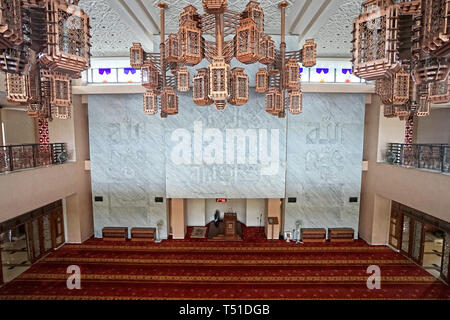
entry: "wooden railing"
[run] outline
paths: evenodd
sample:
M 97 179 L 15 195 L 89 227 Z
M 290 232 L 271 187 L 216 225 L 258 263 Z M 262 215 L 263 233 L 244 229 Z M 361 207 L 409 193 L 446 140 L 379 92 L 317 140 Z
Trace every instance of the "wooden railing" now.
M 50 144 L 32 144 L 16 145 L 0 146 L 0 173 L 8 172 L 57 164 L 61 164 L 67 161 L 67 155 L 66 144 L 62 143 L 54 143 Z
M 391 164 L 430 170 L 443 172 L 444 173 L 450 173 L 450 145 L 442 144 L 411 144 L 389 143 L 385 161 Z

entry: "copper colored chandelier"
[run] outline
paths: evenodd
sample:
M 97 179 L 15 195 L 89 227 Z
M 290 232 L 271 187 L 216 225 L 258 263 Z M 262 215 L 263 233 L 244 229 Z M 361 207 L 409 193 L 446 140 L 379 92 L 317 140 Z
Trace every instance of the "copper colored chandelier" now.
M 90 64 L 90 33 L 89 18 L 85 12 L 78 7 L 78 0 L 0 0 L 0 69 L 6 73 L 6 84 L 7 98 L 10 103 L 26 106 L 28 115 L 41 119 L 50 119 L 54 118 L 67 119 L 71 117 L 72 96 L 71 91 L 71 79 L 81 78 L 81 72 L 87 69 Z
M 147 90 L 144 96 L 144 112 L 148 114 L 156 114 L 160 111 L 161 117 L 178 114 L 178 98 L 175 89 L 180 92 L 187 92 L 192 88 L 194 103 L 199 106 L 206 106 L 214 104 L 217 110 L 224 110 L 228 104 L 239 106 L 245 105 L 249 100 L 249 78 L 242 67 L 231 68 L 230 62 L 234 58 L 244 64 L 262 63 L 266 68 L 260 68 L 256 75 L 256 92 L 266 94 L 266 111 L 275 116 L 284 117 L 287 110 L 294 115 L 302 112 L 302 94 L 300 84 L 299 63 L 311 68 L 316 62 L 316 45 L 312 39 L 307 40 L 303 48 L 297 51 L 286 52 L 285 33 L 285 10 L 288 4 L 285 0 L 278 5 L 281 10 L 281 44 L 278 50 L 270 36 L 264 34 L 264 13 L 257 1 L 250 1 L 242 13 L 227 9 L 227 0 L 203 0 L 204 14 L 199 14 L 194 6 L 188 4 L 180 15 L 178 33 L 165 35 L 165 10 L 169 7 L 164 2 L 159 3 L 161 23 L 161 36 L 160 53 L 149 53 L 144 51 L 140 43 L 134 43 L 130 49 L 130 63 L 132 67 L 141 70 L 142 84 Z M 198 68 L 191 84 L 188 66 L 198 65 L 204 58 L 211 64 L 206 68 Z
M 380 96 L 385 108 L 384 112 L 386 117 L 397 117 L 401 119 L 411 121 L 411 116 L 429 116 L 432 103 L 448 103 L 450 99 L 450 80 L 449 76 L 450 64 L 449 56 L 450 52 L 450 0 L 410 0 L 406 1 L 382 0 L 369 0 L 364 2 L 361 15 L 354 21 L 353 58 L 353 67 L 355 75 L 368 80 L 376 80 L 376 93 Z

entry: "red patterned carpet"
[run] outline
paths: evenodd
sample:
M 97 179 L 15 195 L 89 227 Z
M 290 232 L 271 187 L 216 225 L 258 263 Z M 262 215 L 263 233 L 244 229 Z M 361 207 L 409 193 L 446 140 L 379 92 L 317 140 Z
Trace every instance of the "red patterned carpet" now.
M 210 242 L 204 239 L 170 240 L 157 244 L 122 242 L 106 242 L 99 239 L 91 239 L 80 245 L 66 245 L 39 262 L 18 278 L 0 289 L 0 299 L 258 299 L 450 299 L 450 288 L 388 247 L 380 246 L 370 246 L 362 241 L 346 244 L 319 244 L 297 245 L 280 241 L 266 241 L 258 228 L 245 228 L 243 242 Z M 81 290 L 68 290 L 66 286 L 68 265 L 77 265 L 82 269 Z M 368 265 L 379 265 L 381 269 L 381 290 L 369 290 L 366 285 L 368 276 L 366 272 Z

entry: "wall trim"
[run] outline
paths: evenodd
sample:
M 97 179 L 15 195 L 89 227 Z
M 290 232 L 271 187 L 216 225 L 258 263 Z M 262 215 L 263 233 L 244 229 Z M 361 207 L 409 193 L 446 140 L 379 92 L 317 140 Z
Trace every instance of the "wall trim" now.
M 361 83 L 348 84 L 344 83 L 302 83 L 302 93 L 337 93 L 341 94 L 354 93 L 372 94 L 375 93 L 375 86 L 371 84 Z M 72 93 L 75 95 L 84 95 L 107 94 L 143 94 L 147 90 L 139 84 L 90 84 L 92 85 L 76 86 L 72 86 Z

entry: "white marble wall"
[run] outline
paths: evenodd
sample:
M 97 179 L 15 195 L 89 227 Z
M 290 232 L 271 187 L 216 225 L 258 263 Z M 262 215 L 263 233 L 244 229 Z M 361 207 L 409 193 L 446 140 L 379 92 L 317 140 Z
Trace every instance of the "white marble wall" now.
M 227 106 L 226 110 L 217 111 L 214 106 L 202 107 L 195 106 L 192 101 L 191 93 L 179 95 L 180 114 L 162 120 L 165 132 L 166 168 L 166 193 L 169 198 L 284 198 L 285 174 L 286 132 L 286 119 L 280 119 L 265 112 L 265 96 L 252 91 L 250 98 L 251 103 L 243 106 Z M 229 132 L 243 133 L 245 141 L 245 147 L 227 136 Z M 227 148 L 230 144 L 234 152 L 234 159 L 229 163 L 227 159 L 232 153 Z M 265 163 L 261 152 L 270 156 L 275 156 L 269 162 Z M 214 152 L 210 152 L 213 144 L 218 147 Z M 208 134 L 215 133 L 214 139 Z M 217 152 L 221 153 L 221 157 L 216 157 Z M 239 159 L 242 154 L 243 158 Z
M 165 197 L 166 193 L 164 123 L 157 117 L 149 117 L 144 115 L 142 111 L 142 97 L 138 95 L 90 95 L 89 100 L 89 121 L 90 139 L 91 173 L 93 197 L 102 196 L 103 202 L 93 202 L 94 208 L 94 218 L 95 236 L 100 238 L 102 227 L 107 226 L 119 226 L 136 227 L 155 226 L 159 220 L 163 220 L 162 237 L 167 238 L 166 198 L 163 203 L 155 203 L 155 197 Z
M 357 231 L 358 225 L 359 202 L 349 203 L 349 197 L 360 197 L 364 115 L 364 95 L 340 94 L 304 94 L 304 114 L 280 119 L 264 112 L 264 95 L 258 95 L 252 92 L 249 105 L 237 107 L 230 106 L 224 111 L 216 111 L 213 106 L 207 107 L 194 106 L 191 100 L 191 93 L 180 95 L 180 115 L 162 119 L 158 116 L 145 115 L 142 110 L 142 97 L 138 95 L 90 95 L 89 100 L 89 111 L 92 182 L 93 197 L 102 196 L 104 202 L 94 202 L 95 235 L 100 237 L 103 226 L 155 226 L 158 220 L 164 221 L 162 237 L 166 237 L 166 198 L 214 198 L 219 197 L 240 199 L 247 198 L 255 199 L 297 197 L 297 204 L 286 203 L 285 230 L 293 229 L 297 220 L 301 220 L 304 227 L 352 227 Z M 237 153 L 246 155 L 244 164 L 237 163 L 206 164 L 203 157 L 193 151 L 199 146 L 207 147 L 210 141 L 195 139 L 194 128 L 201 125 L 204 134 L 210 128 L 220 132 L 226 145 L 226 129 L 254 129 L 258 136 L 257 164 L 250 164 L 249 159 L 254 153 L 249 140 L 245 149 Z M 277 166 L 273 175 L 264 175 L 261 170 L 264 166 L 259 159 L 259 133 L 265 131 L 270 145 L 271 129 L 279 133 Z M 179 145 L 188 147 L 189 162 L 179 163 L 179 154 L 174 157 L 173 152 Z M 183 141 L 173 132 L 189 136 L 190 141 Z M 164 197 L 164 203 L 154 203 L 155 197 Z M 286 171 L 286 146 L 288 150 Z M 226 157 L 226 149 L 224 145 L 224 160 Z
M 304 113 L 299 116 L 289 116 L 288 123 L 288 145 L 286 187 L 286 197 L 297 197 L 297 203 L 286 203 L 285 220 L 285 231 L 295 229 L 296 221 L 300 220 L 303 227 L 350 227 L 354 229 L 357 237 L 361 186 L 362 158 L 364 126 L 365 101 L 364 95 L 358 94 L 304 94 Z M 349 202 L 349 197 L 358 197 L 358 202 L 354 203 Z

